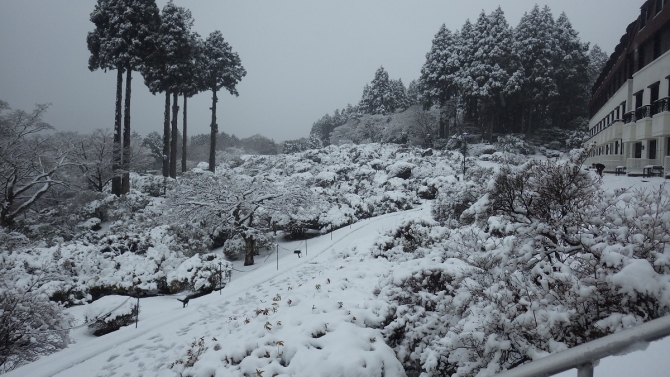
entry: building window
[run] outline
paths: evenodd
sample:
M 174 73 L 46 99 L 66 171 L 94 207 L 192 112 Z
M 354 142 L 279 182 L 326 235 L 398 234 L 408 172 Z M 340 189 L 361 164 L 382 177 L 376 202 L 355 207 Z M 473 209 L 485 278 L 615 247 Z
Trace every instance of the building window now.
M 654 160 L 652 159 L 656 159 L 657 147 L 657 142 L 655 139 L 649 141 L 649 145 L 648 158 Z
M 666 156 L 670 156 L 670 137 L 665 138 L 667 139 L 666 148 Z
M 635 100 L 635 109 L 640 108 L 642 105 L 643 107 L 643 90 L 640 91 L 634 94 Z
M 652 106 L 652 115 L 654 115 L 658 113 L 657 109 L 656 102 L 659 98 L 659 88 L 660 82 L 656 82 L 649 87 L 650 89 L 650 103 Z
M 641 8 L 640 25 L 640 29 L 642 29 L 646 26 L 647 16 L 647 11 L 646 6 L 645 6 Z
M 663 0 L 656 0 L 655 8 L 656 8 L 655 14 L 659 14 L 662 10 L 663 6 Z
M 615 141 L 615 155 L 619 155 L 619 141 Z
M 638 71 L 644 67 L 645 65 L 645 50 L 644 45 L 640 45 L 637 50 L 637 56 L 638 64 L 637 69 Z

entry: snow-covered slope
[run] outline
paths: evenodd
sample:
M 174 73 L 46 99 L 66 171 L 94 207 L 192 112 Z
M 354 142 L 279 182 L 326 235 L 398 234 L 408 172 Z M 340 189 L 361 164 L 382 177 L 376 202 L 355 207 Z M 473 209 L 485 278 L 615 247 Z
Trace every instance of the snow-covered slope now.
M 179 374 L 197 376 L 285 375 L 300 376 L 378 376 L 381 370 L 388 376 L 403 376 L 404 372 L 392 349 L 385 345 L 380 331 L 367 327 L 381 319 L 374 314 L 386 303 L 377 300 L 373 292 L 381 274 L 387 273 L 393 266 L 386 259 L 372 259 L 369 250 L 379 234 L 406 219 L 431 217 L 427 203 L 420 209 L 390 214 L 362 221 L 353 225 L 328 234 L 307 241 L 307 251 L 304 242 L 280 243 L 279 262 L 274 255 L 259 258 L 256 266 L 250 268 L 237 265 L 231 281 L 221 292 L 192 300 L 185 309 L 175 298 L 161 297 L 141 299 L 138 328 L 131 326 L 98 338 L 89 335 L 84 327 L 72 333 L 77 342 L 64 350 L 12 371 L 5 376 L 174 376 Z M 71 309 L 73 315 L 83 317 L 84 308 L 79 307 Z M 302 249 L 302 259 L 290 250 Z M 190 368 L 196 358 L 200 361 Z

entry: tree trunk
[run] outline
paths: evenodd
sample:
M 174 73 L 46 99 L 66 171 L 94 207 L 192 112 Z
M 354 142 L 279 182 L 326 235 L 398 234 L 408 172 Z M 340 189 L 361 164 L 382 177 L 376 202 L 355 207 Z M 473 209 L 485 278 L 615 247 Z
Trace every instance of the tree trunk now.
M 129 182 L 130 160 L 131 156 L 130 144 L 131 140 L 130 121 L 131 86 L 132 76 L 132 71 L 130 67 L 127 67 L 126 74 L 126 87 L 124 113 L 123 145 L 123 164 L 122 191 L 121 189 L 122 194 L 128 194 L 130 185 Z
M 210 142 L 209 165 L 209 170 L 215 173 L 215 163 L 216 143 L 216 139 L 218 132 L 218 126 L 216 122 L 216 105 L 218 101 L 216 88 L 212 88 L 213 95 L 212 100 L 212 104 L 211 111 L 212 109 L 211 131 Z M 252 264 L 253 262 L 253 256 L 252 258 Z
M 443 103 L 440 104 L 439 113 L 439 119 L 438 134 L 438 138 L 442 139 L 443 138 L 445 137 L 445 131 L 444 133 L 445 127 L 446 118 L 445 114 L 446 110 L 446 105 Z
M 182 145 L 181 168 L 182 173 L 187 171 L 186 163 L 187 161 L 187 103 L 187 95 L 183 95 L 183 124 Z
M 244 266 L 254 265 L 255 244 L 255 240 L 251 237 L 243 236 L 244 242 L 245 242 L 246 250 Z
M 164 177 L 169 177 L 169 167 L 170 145 L 170 91 L 166 89 L 165 94 L 164 124 L 163 146 L 162 167 L 162 172 Z
M 176 90 L 173 94 L 172 115 L 172 128 L 171 139 L 170 162 L 170 177 L 176 178 L 177 164 L 177 154 L 178 132 L 178 113 L 179 109 L 178 102 L 178 93 Z
M 115 175 L 112 181 L 112 193 L 115 195 L 120 196 L 122 192 L 122 179 L 120 175 L 117 175 L 122 164 L 122 124 L 121 120 L 122 112 L 122 106 L 123 72 L 124 72 L 122 64 L 117 64 L 117 84 L 116 93 L 115 116 L 114 136 L 113 145 L 113 156 L 112 169 Z

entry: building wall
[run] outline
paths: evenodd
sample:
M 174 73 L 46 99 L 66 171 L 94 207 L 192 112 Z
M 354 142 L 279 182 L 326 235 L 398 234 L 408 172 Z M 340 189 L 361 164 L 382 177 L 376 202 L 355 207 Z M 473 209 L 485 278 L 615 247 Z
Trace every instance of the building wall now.
M 658 89 L 658 99 L 670 98 L 670 0 L 665 0 L 661 11 L 655 12 L 656 1 L 647 0 L 641 8 L 641 14 L 636 22 L 630 24 L 599 78 L 590 105 L 592 117 L 589 121 L 590 138 L 585 143 L 585 147 L 594 147 L 586 164 L 603 163 L 606 167 L 606 171 L 614 171 L 617 166 L 626 166 L 629 173 L 641 172 L 646 165 L 664 165 L 666 174 L 670 174 L 670 99 L 662 101 L 666 106 L 662 108 L 652 102 L 652 88 L 657 85 Z M 625 108 L 621 105 L 625 102 Z

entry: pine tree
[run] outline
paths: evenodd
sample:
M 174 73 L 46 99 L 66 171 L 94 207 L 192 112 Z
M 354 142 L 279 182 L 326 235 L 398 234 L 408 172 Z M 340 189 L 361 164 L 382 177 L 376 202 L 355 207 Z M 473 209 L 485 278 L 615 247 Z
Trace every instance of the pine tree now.
M 113 170 L 118 171 L 123 165 L 125 172 L 123 178 L 119 175 L 113 179 L 112 192 L 117 195 L 129 192 L 128 164 L 130 157 L 130 104 L 132 71 L 143 65 L 153 36 L 157 29 L 160 22 L 157 6 L 153 0 L 144 1 L 122 0 L 99 0 L 89 18 L 96 28 L 87 34 L 87 45 L 91 55 L 89 59 L 89 69 L 93 71 L 99 69 L 117 69 L 117 79 L 114 134 Z M 121 126 L 121 108 L 123 76 L 126 72 L 126 90 L 123 137 Z M 122 147 L 124 158 L 122 158 Z
M 208 37 L 205 42 L 201 56 L 202 88 L 203 89 L 212 91 L 212 115 L 210 141 L 209 170 L 215 172 L 215 162 L 216 140 L 218 129 L 218 125 L 216 119 L 216 105 L 218 101 L 217 92 L 222 88 L 227 89 L 231 95 L 239 96 L 236 86 L 247 73 L 242 65 L 238 54 L 233 52 L 231 47 L 224 39 L 221 31 L 214 31 Z
M 449 132 L 447 125 L 446 106 L 447 102 L 458 93 L 458 83 L 456 75 L 458 74 L 460 67 L 459 57 L 458 34 L 454 34 L 443 24 L 433 40 L 431 49 L 426 55 L 426 61 L 421 70 L 420 82 L 421 96 L 426 107 L 437 106 L 440 108 L 440 123 L 438 131 L 438 137 L 444 138 L 448 138 Z

